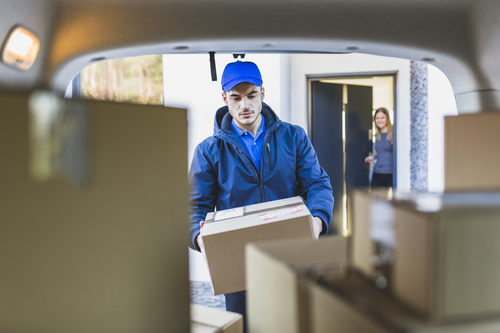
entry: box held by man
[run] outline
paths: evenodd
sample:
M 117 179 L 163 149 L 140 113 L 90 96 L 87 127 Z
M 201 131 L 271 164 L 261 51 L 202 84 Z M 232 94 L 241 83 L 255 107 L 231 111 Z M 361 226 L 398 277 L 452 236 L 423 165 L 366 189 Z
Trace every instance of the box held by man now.
M 213 289 L 215 295 L 245 290 L 245 245 L 251 242 L 269 240 L 285 239 L 306 237 L 311 239 L 314 237 L 311 214 L 301 198 L 297 196 L 289 198 L 271 201 L 207 214 L 206 222 L 200 234 L 203 239 L 207 261 Z

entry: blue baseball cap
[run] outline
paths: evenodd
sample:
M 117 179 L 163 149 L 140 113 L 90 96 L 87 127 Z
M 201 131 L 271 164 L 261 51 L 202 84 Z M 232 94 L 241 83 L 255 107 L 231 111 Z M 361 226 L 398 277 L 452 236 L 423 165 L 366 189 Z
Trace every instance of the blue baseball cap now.
M 221 82 L 222 88 L 225 92 L 229 92 L 238 84 L 243 82 L 247 82 L 258 86 L 262 86 L 262 79 L 261 74 L 256 64 L 252 62 L 247 62 L 238 61 L 227 64 L 223 72 Z

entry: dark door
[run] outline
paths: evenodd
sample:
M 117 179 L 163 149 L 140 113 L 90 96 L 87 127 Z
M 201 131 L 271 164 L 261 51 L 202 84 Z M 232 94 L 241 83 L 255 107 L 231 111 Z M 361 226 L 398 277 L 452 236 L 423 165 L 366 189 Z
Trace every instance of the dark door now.
M 324 83 L 317 81 L 313 81 L 311 92 L 312 109 L 311 118 L 311 140 L 318 156 L 319 161 L 321 165 L 329 175 L 334 194 L 335 204 L 333 215 L 333 225 L 337 228 L 341 227 L 342 223 L 342 211 L 341 206 L 343 191 L 343 157 L 342 134 L 342 85 Z M 336 232 L 331 228 L 330 233 Z
M 348 95 L 348 100 L 346 116 L 346 178 L 347 191 L 353 188 L 360 187 L 369 187 L 369 165 L 364 163 L 364 159 L 371 150 L 371 139 L 369 134 L 372 127 L 372 87 L 364 86 L 348 85 L 347 89 Z
M 372 87 L 364 86 L 347 85 L 347 89 L 343 89 L 343 85 L 313 81 L 311 85 L 311 126 L 310 130 L 311 140 L 317 153 L 320 163 L 330 177 L 333 189 L 335 201 L 335 206 L 333 214 L 333 224 L 336 229 L 340 229 L 347 218 L 344 214 L 344 185 L 346 193 L 351 189 L 357 187 L 368 187 L 369 183 L 368 178 L 369 166 L 363 162 L 370 151 L 371 147 L 369 132 L 371 128 L 372 110 Z M 343 109 L 345 109 L 345 143 L 343 137 Z M 348 101 L 347 105 L 344 106 L 343 101 Z M 343 92 L 347 92 L 347 96 L 343 96 Z M 345 156 L 343 154 L 345 144 Z M 331 232 L 336 232 L 332 228 Z

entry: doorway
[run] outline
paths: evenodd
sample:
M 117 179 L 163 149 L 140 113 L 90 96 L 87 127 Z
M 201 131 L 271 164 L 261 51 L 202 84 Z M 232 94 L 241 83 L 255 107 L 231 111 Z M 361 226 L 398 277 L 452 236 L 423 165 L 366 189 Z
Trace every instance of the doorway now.
M 351 229 L 348 216 L 349 194 L 352 189 L 369 187 L 369 165 L 364 162 L 365 157 L 371 152 L 374 129 L 372 119 L 374 111 L 379 107 L 386 107 L 391 112 L 391 120 L 394 125 L 395 93 L 396 73 L 380 73 L 337 77 L 333 76 L 308 76 L 309 100 L 309 134 L 318 156 L 320 163 L 330 177 L 335 200 L 331 233 L 338 232 L 348 236 Z M 394 164 L 393 183 L 396 188 L 396 169 Z M 394 137 L 397 130 L 394 126 Z

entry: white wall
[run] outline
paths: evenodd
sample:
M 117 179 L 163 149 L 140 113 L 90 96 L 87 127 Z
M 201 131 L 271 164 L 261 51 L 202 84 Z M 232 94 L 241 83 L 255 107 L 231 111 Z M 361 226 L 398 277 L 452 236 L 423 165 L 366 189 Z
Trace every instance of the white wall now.
M 266 94 L 265 102 L 273 108 L 281 119 L 302 126 L 307 132 L 307 75 L 316 75 L 333 76 L 350 74 L 383 73 L 392 72 L 396 74 L 397 93 L 395 102 L 397 135 L 397 149 L 398 189 L 405 191 L 410 189 L 410 61 L 403 59 L 360 54 L 338 55 L 299 54 L 289 55 L 247 54 L 245 60 L 257 63 L 262 73 Z M 188 155 L 190 162 L 195 146 L 213 133 L 213 123 L 216 110 L 223 105 L 221 94 L 220 80 L 224 66 L 235 59 L 229 54 L 216 54 L 218 82 L 212 82 L 211 78 L 208 54 L 189 55 L 164 55 L 164 100 L 166 105 L 188 107 L 189 132 Z M 441 191 L 444 187 L 444 115 L 456 114 L 456 106 L 451 85 L 443 73 L 433 66 L 429 66 L 429 146 L 428 155 L 429 163 L 428 186 L 430 191 Z
M 435 191 L 439 192 L 444 190 L 444 115 L 457 115 L 457 107 L 451 85 L 448 79 L 440 70 L 430 64 L 428 67 L 428 131 L 428 187 L 429 191 Z
M 220 81 L 224 67 L 227 63 L 235 61 L 231 54 L 215 54 L 218 82 L 212 82 L 211 78 L 209 58 L 208 54 L 163 55 L 164 85 L 164 105 L 187 107 L 189 111 L 188 120 L 188 151 L 189 165 L 197 144 L 213 134 L 214 118 L 217 109 L 224 105 L 221 95 L 222 91 Z M 255 62 L 260 68 L 266 93 L 265 102 L 271 106 L 280 117 L 281 88 L 280 83 L 280 55 L 270 55 L 247 54 L 244 60 Z
M 291 110 L 286 119 L 284 113 L 283 118 L 304 127 L 307 131 L 307 75 L 319 75 L 332 76 L 349 74 L 383 73 L 390 72 L 397 73 L 396 115 L 397 137 L 397 175 L 398 188 L 404 191 L 410 189 L 410 166 L 409 162 L 410 142 L 410 92 L 409 88 L 410 72 L 410 64 L 408 60 L 386 57 L 358 54 L 334 55 L 305 55 L 291 55 L 290 63 L 291 73 Z
M 409 87 L 410 77 L 410 64 L 408 60 L 359 54 L 345 55 L 266 55 L 248 54 L 244 60 L 255 61 L 261 70 L 266 91 L 266 101 L 282 119 L 301 126 L 307 130 L 307 75 L 338 75 L 362 73 L 391 72 L 396 73 L 397 96 L 395 102 L 397 134 L 397 149 L 398 189 L 403 190 L 410 190 L 410 91 Z M 216 55 L 218 81 L 212 83 L 208 55 L 163 55 L 164 77 L 164 100 L 166 105 L 187 107 L 189 111 L 188 120 L 188 157 L 190 162 L 196 145 L 213 133 L 213 123 L 216 110 L 223 105 L 221 95 L 220 80 L 224 66 L 228 63 L 234 61 L 232 55 Z M 449 81 L 440 71 L 433 66 L 429 66 L 429 190 L 438 191 L 444 187 L 444 133 L 443 116 L 447 114 L 456 114 L 456 105 Z M 190 251 L 190 275 L 192 280 L 209 280 L 206 264 L 198 252 Z

